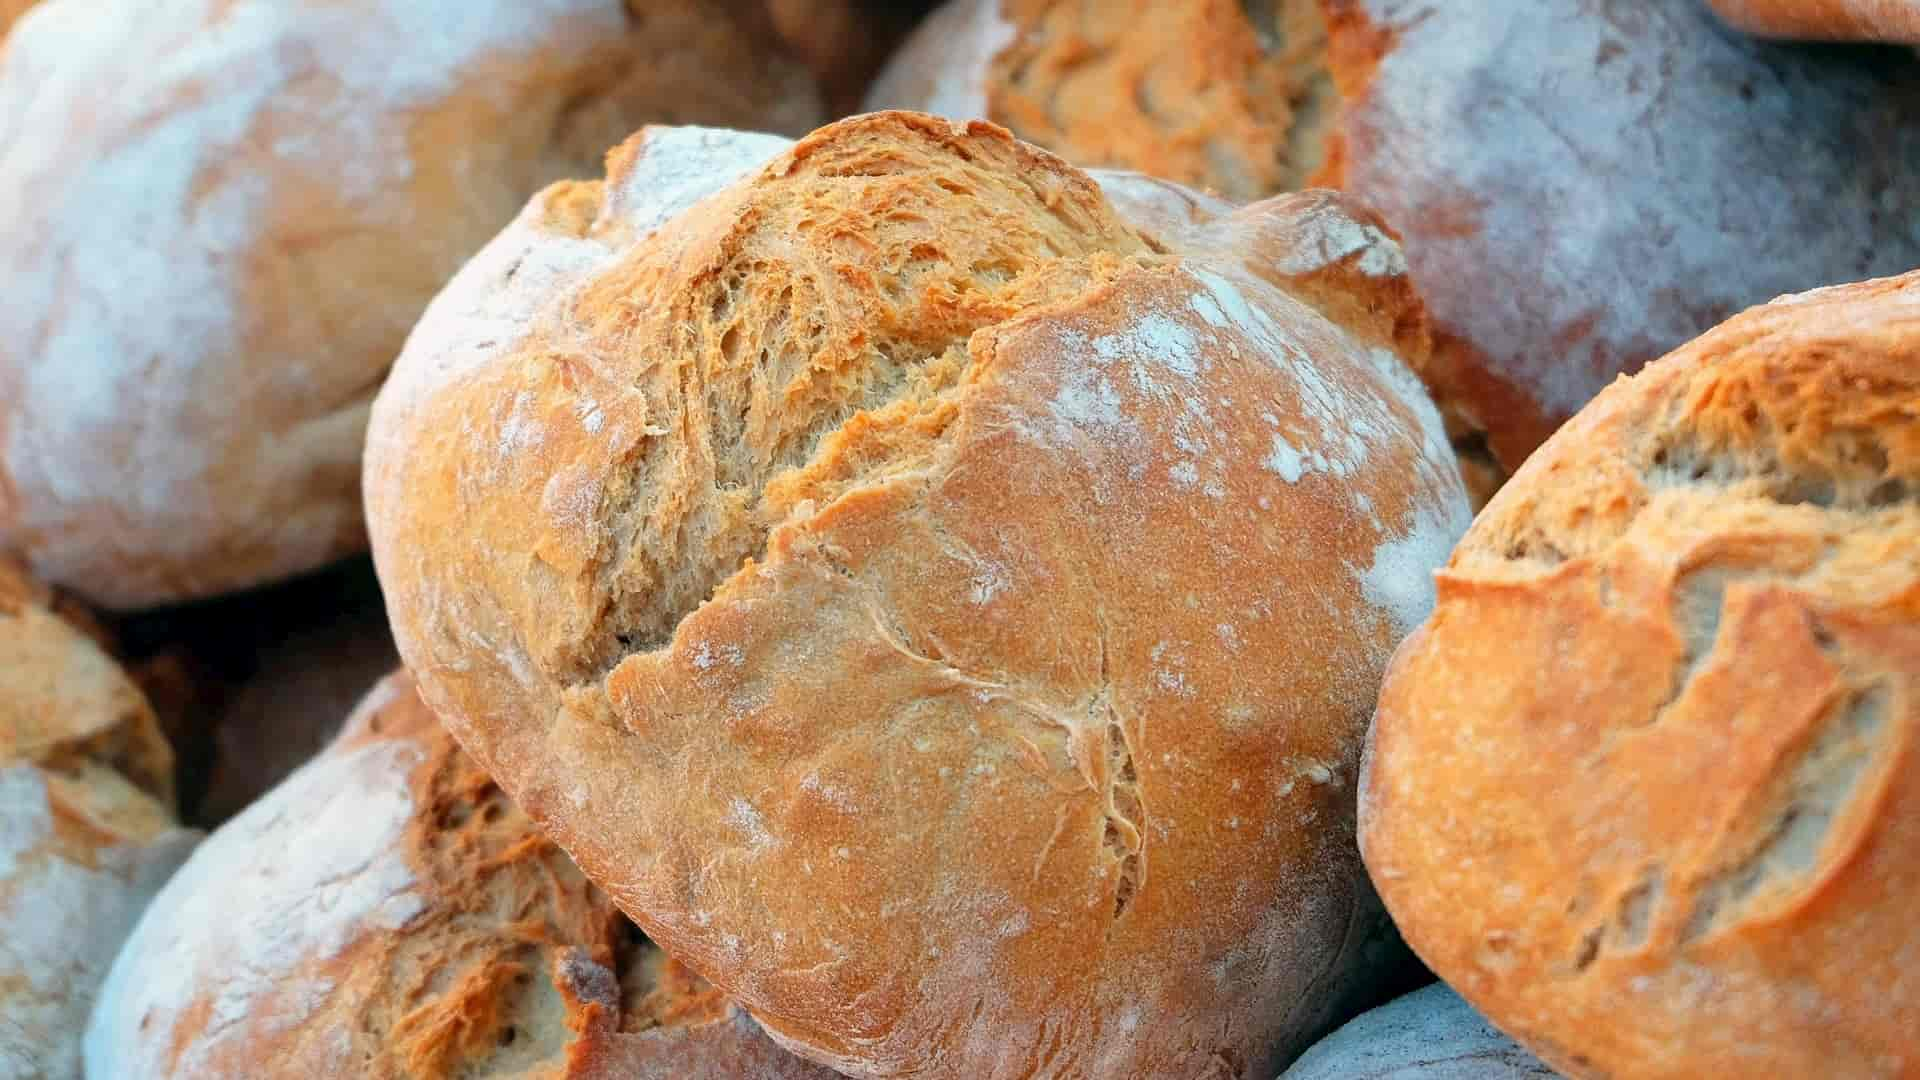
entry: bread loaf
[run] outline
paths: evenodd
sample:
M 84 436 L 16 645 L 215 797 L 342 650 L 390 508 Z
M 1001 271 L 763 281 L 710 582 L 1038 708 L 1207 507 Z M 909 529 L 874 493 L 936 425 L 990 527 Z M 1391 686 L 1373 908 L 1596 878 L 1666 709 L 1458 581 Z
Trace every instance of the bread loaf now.
M 828 126 L 799 142 L 654 128 L 612 153 L 606 181 L 549 188 L 434 301 L 376 404 L 366 466 L 371 533 L 400 648 L 427 698 L 479 759 L 649 933 L 737 999 L 788 1047 L 856 1076 L 1264 1076 L 1355 1007 L 1387 946 L 1348 833 L 1358 748 L 1387 653 L 1428 608 L 1430 576 L 1468 516 L 1438 417 L 1400 358 L 1425 345 L 1425 323 L 1397 247 L 1375 219 L 1335 195 L 1288 198 L 1211 218 L 1211 200 L 1136 176 L 1093 179 L 994 127 L 888 112 Z
M 1484 498 L 1545 437 L 1609 381 L 1770 295 L 1920 266 L 1920 64 L 1909 51 L 1819 50 L 1766 44 L 1730 34 L 1696 1 L 1625 6 L 1598 0 L 1489 0 L 1439 5 L 1408 0 L 1171 0 L 1118 4 L 1079 0 L 952 0 L 888 63 L 867 104 L 991 119 L 1080 163 L 1133 168 L 1208 186 L 1241 201 L 1304 184 L 1340 187 L 1377 209 L 1404 234 L 1414 277 L 1435 314 L 1436 346 L 1424 375 L 1445 410 L 1471 484 Z
M 0 307 L 0 549 L 20 552 L 38 574 L 112 608 L 135 608 L 220 593 L 310 569 L 365 546 L 357 470 L 369 402 L 415 318 L 444 280 L 543 183 L 593 167 L 604 148 L 646 120 L 693 121 L 802 131 L 817 121 L 817 98 L 802 68 L 732 21 L 731 8 L 683 0 L 50 0 L 11 36 L 0 61 L 0 264 L 10 299 Z
M 1361 804 L 1362 846 L 1371 873 L 1409 944 L 1464 997 L 1556 1067 L 1575 1077 L 1920 1076 L 1920 931 L 1911 915 L 1920 900 L 1920 367 L 1920 274 L 1794 295 L 1745 313 L 1602 394 L 1531 459 L 1479 518 L 1441 575 L 1436 612 L 1397 654 L 1375 718 Z
M 1920 3 L 1915 0 L 1709 0 L 1714 10 L 1731 25 L 1748 32 L 1773 37 L 1845 41 L 1872 41 L 1920 44 Z
M 1557 1074 L 1492 1026 L 1447 986 L 1437 983 L 1365 1013 L 1319 1043 L 1284 1073 L 1280 1080 L 1548 1080 Z
M 209 839 L 156 900 L 117 961 L 87 1032 L 87 1071 L 96 1080 L 300 1076 L 408 1080 L 640 1080 L 654 1076 L 698 1080 L 825 1078 L 828 1074 L 781 1051 L 719 995 L 648 943 L 455 745 L 400 674 L 377 686 L 326 752 Z
M 196 835 L 176 827 L 171 810 L 170 753 L 141 694 L 95 643 L 48 611 L 48 593 L 6 562 L 0 560 L 0 1076 L 68 1080 L 80 1074 L 80 1030 L 115 950 L 152 894 L 190 850 Z

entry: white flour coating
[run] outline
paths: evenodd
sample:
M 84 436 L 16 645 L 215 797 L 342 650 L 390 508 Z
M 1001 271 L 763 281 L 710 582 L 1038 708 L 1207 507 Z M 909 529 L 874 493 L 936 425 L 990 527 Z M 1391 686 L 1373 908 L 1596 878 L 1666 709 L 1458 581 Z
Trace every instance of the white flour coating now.
M 959 120 L 988 119 L 987 82 L 992 61 L 1015 40 L 1017 28 L 1001 15 L 1001 0 L 951 0 L 926 18 L 881 72 L 863 100 L 867 111 L 899 108 L 912 109 Z
M 406 778 L 423 754 L 412 744 L 381 740 L 346 752 L 327 751 L 210 837 L 153 902 L 116 961 L 86 1033 L 87 1076 L 93 1080 L 165 1075 L 210 1076 L 208 1064 L 224 1045 L 249 1039 L 253 1025 L 297 1024 L 315 997 L 288 982 L 302 967 L 338 954 L 367 930 L 401 928 L 422 909 L 401 845 L 402 836 L 414 810 Z M 206 1000 L 211 1017 L 170 1073 L 165 1067 L 176 1023 L 200 1000 Z
M 94 866 L 81 865 L 56 854 L 46 775 L 30 764 L 0 768 L 0 1077 L 71 1077 L 80 1074 L 80 1032 L 117 949 L 156 890 L 189 853 L 198 836 L 190 830 L 167 828 L 144 843 L 102 844 L 92 850 Z
M 1436 983 L 1364 1014 L 1315 1045 L 1284 1074 L 1280 1080 L 1525 1080 L 1555 1077 L 1554 1072 L 1489 1023 L 1447 986 Z
M 0 273 L 9 283 L 0 326 L 0 393 L 16 395 L 0 456 L 20 493 L 17 522 L 0 519 L 0 530 L 58 532 L 87 506 L 111 506 L 139 524 L 140 551 L 186 560 L 199 550 L 222 504 L 251 497 L 249 488 L 210 474 L 222 454 L 258 441 L 256 410 L 227 407 L 233 400 L 344 400 L 369 374 L 300 355 L 254 357 L 241 366 L 236 354 L 272 314 L 242 309 L 243 289 L 263 261 L 288 257 L 256 250 L 276 203 L 316 186 L 336 194 L 371 227 L 405 225 L 384 195 L 412 175 L 405 130 L 411 113 L 445 98 L 478 59 L 552 40 L 558 23 L 587 44 L 623 32 L 626 15 L 615 0 L 546 0 L 476 4 L 461 0 L 334 4 L 256 0 L 48 0 L 16 29 L 0 62 L 0 128 Z M 319 414 L 253 456 L 264 492 L 327 462 L 350 469 L 357 456 L 365 398 L 337 418 Z M 291 564 L 324 558 L 344 522 L 342 508 L 319 509 L 257 524 Z M 29 552 L 38 570 L 60 581 L 90 572 L 79 545 L 55 541 Z M 261 169 L 256 140 L 270 130 L 276 169 Z M 76 146 L 92 148 L 76 170 Z
M 626 176 L 617 185 L 609 181 L 602 221 L 616 221 L 635 238 L 650 235 L 702 199 L 758 170 L 794 144 L 781 136 L 691 126 L 675 127 L 658 126 L 647 128 L 645 149 Z
M 1382 541 L 1375 551 L 1372 564 L 1358 573 L 1365 598 L 1375 606 L 1388 612 L 1400 636 L 1412 632 L 1431 612 L 1437 597 L 1433 574 L 1446 563 L 1456 543 L 1471 523 L 1472 515 L 1464 499 L 1447 501 L 1443 506 L 1417 505 L 1405 532 Z
M 1165 243 L 1177 243 L 1181 233 L 1233 213 L 1234 204 L 1175 183 L 1133 171 L 1112 169 L 1090 169 L 1086 172 L 1098 185 L 1116 212 L 1131 225 L 1156 235 Z
M 1629 365 L 1654 358 L 1752 303 L 1813 285 L 1900 273 L 1920 261 L 1920 118 L 1910 100 L 1869 75 L 1857 57 L 1767 46 L 1726 30 L 1697 2 L 1616 5 L 1589 0 L 1484 0 L 1436 7 L 1430 0 L 1364 0 L 1365 14 L 1394 37 L 1366 97 L 1349 108 L 1351 139 L 1345 186 L 1406 233 L 1415 277 L 1440 325 L 1465 337 L 1544 411 L 1571 414 Z
M 1389 235 L 1375 225 L 1356 220 L 1332 202 L 1310 207 L 1301 223 L 1301 241 L 1277 260 L 1276 269 L 1285 274 L 1307 274 L 1339 263 L 1357 254 L 1356 267 L 1362 274 L 1373 277 L 1393 277 L 1407 274 L 1408 266 L 1403 250 Z

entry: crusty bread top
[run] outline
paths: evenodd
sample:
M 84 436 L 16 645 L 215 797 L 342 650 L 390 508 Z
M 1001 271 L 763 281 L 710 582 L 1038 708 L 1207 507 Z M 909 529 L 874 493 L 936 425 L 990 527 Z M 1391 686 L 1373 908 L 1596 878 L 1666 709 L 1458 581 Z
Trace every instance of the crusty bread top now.
M 1336 196 L 1290 198 L 1212 218 L 1206 200 L 1131 178 L 1114 202 L 1086 175 L 988 125 L 885 112 L 826 127 L 777 155 L 717 133 L 651 130 L 612 154 L 607 182 L 552 188 L 435 300 L 376 406 L 366 468 L 370 526 L 402 653 L 450 727 L 645 928 L 742 1002 L 783 1041 L 840 1069 L 885 1076 L 939 1062 L 958 1073 L 1262 1071 L 1341 1009 L 1377 924 L 1349 848 L 1351 777 L 1380 665 L 1430 601 L 1430 577 L 1467 515 L 1437 415 L 1394 351 L 1424 343 L 1424 324 L 1390 237 Z M 705 179 L 664 185 L 666 208 L 646 202 L 649 176 Z M 1151 206 L 1150 220 L 1127 221 L 1116 205 Z
M 211 838 L 162 893 L 118 961 L 88 1034 L 89 1076 L 237 1078 L 274 1074 L 432 1080 L 481 1077 L 583 1080 L 602 1076 L 600 1062 L 630 1058 L 674 1063 L 680 1077 L 722 1079 L 697 1052 L 705 1042 L 772 1064 L 772 1076 L 801 1075 L 757 1030 L 729 1028 L 726 1000 L 647 943 L 448 737 L 402 674 L 375 688 L 328 751 Z M 683 1046 L 682 1032 L 718 1024 L 726 1035 L 697 1034 Z
M 364 546 L 357 467 L 370 400 L 404 336 L 435 289 L 542 184 L 591 168 L 604 147 L 649 119 L 804 130 L 818 120 L 818 101 L 804 70 L 700 0 L 84 0 L 49 0 L 9 36 L 0 66 L 0 266 L 12 293 L 0 310 L 0 548 L 21 552 L 37 574 L 112 608 L 134 608 L 218 593 L 308 570 Z
M 1297 187 L 1316 170 L 1331 88 L 1320 60 L 1325 41 L 1318 0 L 1128 0 L 953 0 L 924 21 L 868 93 L 868 108 L 909 107 L 959 119 L 987 118 L 1082 165 L 1134 168 L 1245 202 Z
M 1317 1044 L 1282 1075 L 1281 1080 L 1552 1080 L 1557 1074 L 1493 1026 L 1445 984 L 1436 983 L 1363 1014 Z
M 1708 0 L 1715 11 L 1736 28 L 1765 36 L 1837 41 L 1875 41 L 1920 44 L 1920 0 Z
M 1496 1022 L 1573 1075 L 1911 1075 L 1920 1065 L 1912 1034 L 1920 1028 L 1920 936 L 1909 913 L 1920 900 L 1920 420 L 1920 274 L 1793 295 L 1744 313 L 1602 394 L 1542 448 L 1483 511 L 1441 576 L 1435 616 L 1403 646 L 1380 699 L 1361 805 L 1363 847 L 1373 876 L 1411 945 Z

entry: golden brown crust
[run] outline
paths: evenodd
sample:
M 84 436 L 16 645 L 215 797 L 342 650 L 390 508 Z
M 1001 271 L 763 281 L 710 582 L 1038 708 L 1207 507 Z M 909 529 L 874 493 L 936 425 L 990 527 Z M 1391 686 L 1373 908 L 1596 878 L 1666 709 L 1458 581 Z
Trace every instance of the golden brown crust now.
M 12 24 L 34 6 L 37 0 L 0 0 L 0 40 L 4 39 Z
M 1362 802 L 1362 847 L 1375 880 L 1411 945 L 1468 999 L 1558 1067 L 1576 1076 L 1920 1075 L 1920 997 L 1907 974 L 1919 943 L 1909 914 L 1920 895 L 1920 278 L 1920 274 L 1792 296 L 1745 313 L 1604 393 L 1541 449 L 1484 511 L 1441 576 L 1437 611 L 1396 657 L 1375 721 Z
M 900 52 L 868 97 L 868 108 L 922 108 L 956 117 L 989 119 L 1082 165 L 1134 169 L 1245 202 L 1295 187 L 1319 165 L 1320 126 L 1329 118 L 1330 89 L 1320 57 L 1326 41 L 1317 0 L 1208 0 L 1104 2 L 1093 0 L 956 0 L 930 18 Z
M 685 1078 L 730 1077 L 702 1055 L 758 1055 L 769 1063 L 792 1062 L 753 1027 L 725 1027 L 729 1008 L 701 984 L 658 977 L 657 952 L 456 746 L 401 674 L 384 681 L 319 759 L 213 838 L 156 902 L 154 912 L 127 945 L 87 1038 L 94 1076 L 248 1077 L 275 1074 L 431 1080 L 460 1077 L 581 1078 L 603 1075 L 581 1063 L 626 1055 L 624 1030 L 647 1031 L 646 1045 Z M 646 1009 L 622 1009 L 620 978 L 628 969 L 637 989 L 654 993 Z
M 1379 664 L 1426 604 L 1427 577 L 1466 516 L 1437 416 L 1386 343 L 1425 340 L 1390 238 L 1322 200 L 1282 200 L 1161 234 L 1196 198 L 1130 194 L 1153 220 L 1129 222 L 1084 174 L 990 126 L 878 113 L 825 128 L 681 213 L 607 209 L 585 231 L 537 236 L 548 215 L 539 202 L 440 298 L 376 408 L 367 479 L 377 557 L 404 655 L 449 725 L 639 922 L 802 1054 L 861 1075 L 1262 1075 L 1337 1016 L 1378 954 L 1380 924 L 1350 856 L 1350 782 Z M 606 192 L 632 191 L 628 171 L 711 171 L 700 136 L 652 131 L 615 156 Z
M 821 116 L 812 79 L 766 32 L 750 31 L 704 0 L 384 0 L 251 2 L 104 0 L 49 4 L 14 30 L 0 59 L 0 186 L 13 193 L 0 212 L 0 269 L 16 292 L 0 313 L 0 548 L 20 552 L 39 575 L 113 609 L 143 608 L 278 580 L 365 548 L 358 466 L 369 402 L 424 302 L 543 183 L 593 168 L 603 148 L 648 120 L 804 131 Z
M 1730 24 L 1742 30 L 1764 36 L 1835 41 L 1870 41 L 1920 44 L 1920 3 L 1915 0 L 1708 0 L 1715 11 Z

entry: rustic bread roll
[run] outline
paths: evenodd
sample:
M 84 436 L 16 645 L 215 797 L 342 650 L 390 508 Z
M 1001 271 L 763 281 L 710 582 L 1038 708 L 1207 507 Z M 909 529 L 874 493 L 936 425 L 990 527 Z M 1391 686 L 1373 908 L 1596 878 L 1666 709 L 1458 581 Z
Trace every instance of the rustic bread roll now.
M 780 1050 L 710 988 L 643 940 L 558 848 L 542 836 L 446 734 L 400 673 L 375 688 L 326 752 L 208 840 L 157 899 L 124 948 L 87 1030 L 87 1075 L 98 1078 L 333 1076 L 384 1078 L 644 1078 L 823 1077 L 829 1074 Z
M 1920 927 L 1911 915 L 1920 901 L 1920 333 L 1920 274 L 1792 296 L 1747 312 L 1602 395 L 1537 453 L 1478 519 L 1443 574 L 1435 614 L 1398 654 L 1375 721 L 1361 809 L 1363 849 L 1373 876 L 1409 943 L 1471 1002 L 1557 1067 L 1575 1076 L 1913 1076 L 1920 1072 Z
M 1524 1080 L 1556 1076 L 1543 1063 L 1489 1024 L 1446 985 L 1436 983 L 1363 1014 L 1317 1044 L 1282 1075 L 1281 1080 Z
M 1915 0 L 1708 0 L 1716 12 L 1730 24 L 1742 30 L 1764 36 L 1839 41 L 1870 41 L 1920 44 L 1920 3 Z
M 480 760 L 650 934 L 747 1006 L 779 1041 L 859 1076 L 1272 1075 L 1277 1065 L 1350 1010 L 1386 946 L 1347 831 L 1357 750 L 1386 656 L 1430 604 L 1430 574 L 1466 522 L 1466 505 L 1436 413 L 1395 353 L 1424 345 L 1424 321 L 1396 246 L 1373 219 L 1331 195 L 1282 199 L 1207 221 L 1207 200 L 1137 176 L 1113 178 L 1114 203 L 1086 175 L 992 127 L 892 112 L 846 120 L 797 142 L 654 128 L 613 152 L 607 181 L 549 188 L 434 301 L 376 404 L 366 467 L 370 527 L 398 641 L 427 698 Z
M 140 607 L 228 591 L 311 568 L 364 547 L 357 464 L 370 400 L 420 309 L 451 273 L 543 183 L 590 168 L 604 147 L 649 119 L 806 130 L 819 115 L 808 76 L 720 7 L 693 0 L 221 0 L 50 0 L 12 35 L 0 62 L 0 264 L 10 300 L 0 307 L 0 548 L 20 551 L 39 574 L 113 608 Z
M 867 104 L 991 118 L 1079 163 L 1128 167 L 1211 186 L 1240 200 L 1307 183 L 1347 189 L 1404 231 L 1414 276 L 1434 311 L 1438 338 L 1426 378 L 1447 411 L 1473 486 L 1485 494 L 1598 389 L 1740 309 L 1782 292 L 1920 266 L 1920 65 L 1910 52 L 1813 50 L 1765 44 L 1730 34 L 1697 2 L 1621 6 L 1598 0 L 1495 0 L 1439 5 L 1392 0 L 1187 0 L 1119 5 L 1082 0 L 954 0 L 926 23 L 878 80 Z
M 93 641 L 48 611 L 48 593 L 0 560 L 0 1076 L 62 1080 L 80 1075 L 80 1030 L 115 951 L 154 891 L 188 853 L 196 836 L 175 826 L 171 809 L 170 753 L 141 694 Z

